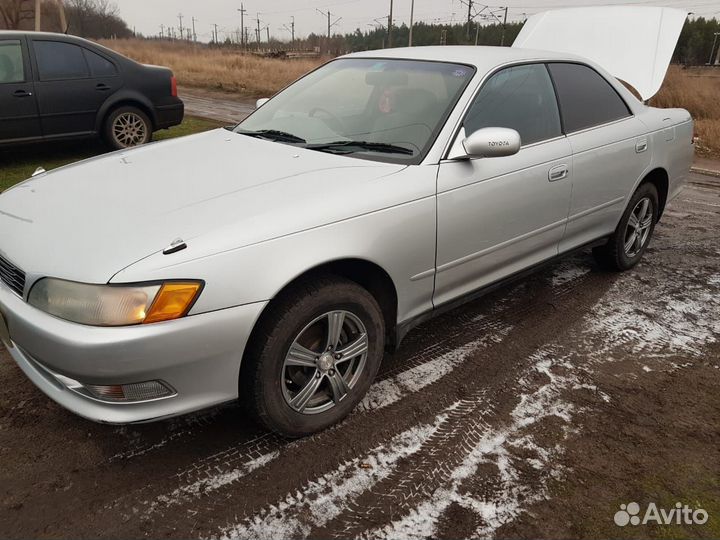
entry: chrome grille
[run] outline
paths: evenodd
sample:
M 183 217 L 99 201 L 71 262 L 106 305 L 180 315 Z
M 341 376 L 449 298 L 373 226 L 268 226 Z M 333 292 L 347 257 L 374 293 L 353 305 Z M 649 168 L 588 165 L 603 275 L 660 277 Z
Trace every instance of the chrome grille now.
M 16 293 L 21 296 L 23 296 L 25 285 L 26 276 L 24 272 L 15 266 L 2 256 L 0 256 L 0 280 Z

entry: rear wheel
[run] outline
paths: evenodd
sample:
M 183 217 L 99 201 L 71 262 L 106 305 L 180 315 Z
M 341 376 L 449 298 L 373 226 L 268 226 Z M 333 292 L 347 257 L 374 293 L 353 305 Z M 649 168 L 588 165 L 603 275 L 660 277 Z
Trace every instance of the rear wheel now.
M 383 355 L 385 329 L 381 310 L 373 296 L 354 282 L 337 277 L 328 276 L 296 287 L 273 305 L 256 333 L 245 357 L 240 382 L 241 395 L 256 417 L 269 429 L 289 437 L 300 437 L 322 430 L 342 420 L 364 396 L 375 377 Z
M 129 106 L 123 106 L 111 112 L 106 120 L 104 128 L 104 138 L 111 147 L 115 149 L 123 149 L 145 144 L 151 141 L 152 137 L 152 123 L 146 114 L 141 110 L 135 107 Z
M 618 226 L 606 245 L 594 249 L 593 253 L 597 261 L 603 268 L 614 271 L 624 271 L 632 268 L 639 263 L 651 239 L 658 217 L 658 195 L 656 187 L 652 184 L 647 183 L 640 186 L 631 199 L 625 212 L 622 217 Z

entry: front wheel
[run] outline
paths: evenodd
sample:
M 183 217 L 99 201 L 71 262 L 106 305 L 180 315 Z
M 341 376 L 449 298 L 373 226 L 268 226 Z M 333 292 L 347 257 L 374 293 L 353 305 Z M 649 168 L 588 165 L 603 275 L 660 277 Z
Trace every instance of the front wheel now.
M 647 183 L 640 186 L 631 199 L 625 212 L 622 217 L 618 226 L 606 245 L 594 249 L 593 253 L 597 261 L 603 268 L 614 271 L 624 271 L 632 268 L 639 263 L 651 239 L 658 218 L 659 200 L 657 189 L 653 184 Z
M 104 128 L 104 137 L 107 142 L 113 149 L 120 150 L 148 143 L 152 138 L 152 123 L 146 114 L 141 110 L 135 107 L 129 106 L 125 106 L 112 111 L 106 120 Z
M 269 429 L 288 437 L 300 437 L 325 429 L 346 417 L 364 396 L 375 377 L 383 355 L 385 330 L 381 310 L 374 297 L 354 282 L 342 278 L 328 276 L 295 287 L 270 307 L 253 338 L 243 361 L 240 383 L 241 395 L 256 417 Z

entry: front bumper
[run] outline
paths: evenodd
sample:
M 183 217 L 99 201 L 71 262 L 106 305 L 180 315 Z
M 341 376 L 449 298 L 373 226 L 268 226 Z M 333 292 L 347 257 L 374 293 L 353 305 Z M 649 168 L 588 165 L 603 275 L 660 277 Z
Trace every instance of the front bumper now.
M 84 326 L 57 319 L 29 305 L 0 282 L 0 311 L 6 320 L 11 341 L 9 352 L 21 369 L 44 393 L 64 407 L 81 416 L 98 422 L 122 424 L 149 421 L 190 412 L 238 398 L 238 379 L 243 351 L 255 323 L 266 303 L 257 303 L 188 317 L 170 322 L 119 328 L 101 328 Z M 172 397 L 140 402 L 109 402 L 83 395 L 72 388 L 74 383 L 105 385 L 129 384 L 154 380 L 164 381 L 177 392 Z

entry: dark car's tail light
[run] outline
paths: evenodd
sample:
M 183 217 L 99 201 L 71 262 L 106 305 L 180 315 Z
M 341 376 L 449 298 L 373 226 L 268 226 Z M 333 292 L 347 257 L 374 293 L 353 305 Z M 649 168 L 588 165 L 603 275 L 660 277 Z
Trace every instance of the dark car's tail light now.
M 171 94 L 173 97 L 177 97 L 178 95 L 177 80 L 175 76 L 171 76 Z

